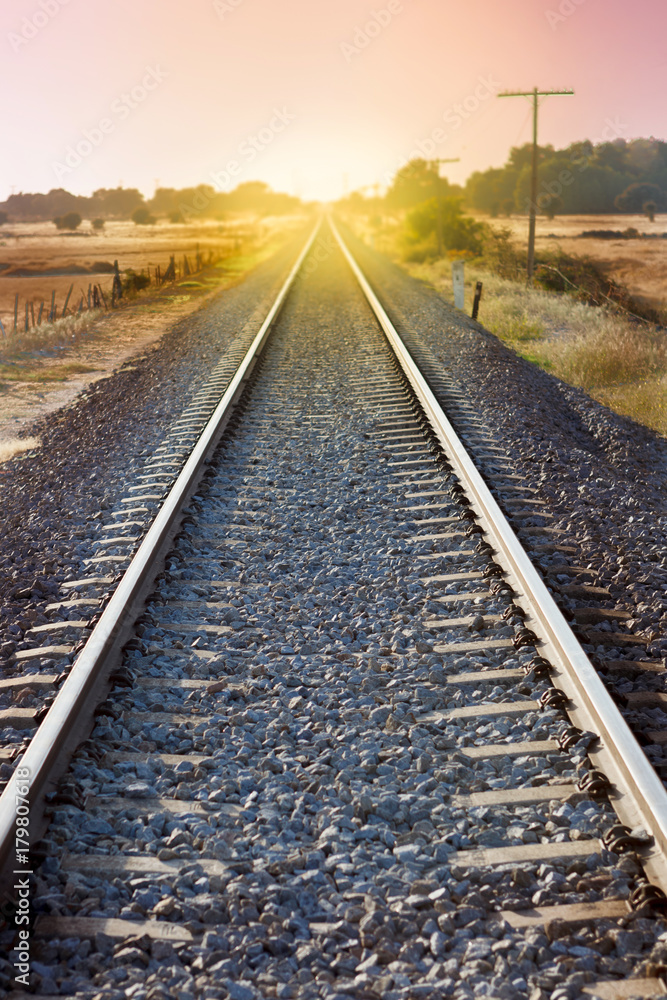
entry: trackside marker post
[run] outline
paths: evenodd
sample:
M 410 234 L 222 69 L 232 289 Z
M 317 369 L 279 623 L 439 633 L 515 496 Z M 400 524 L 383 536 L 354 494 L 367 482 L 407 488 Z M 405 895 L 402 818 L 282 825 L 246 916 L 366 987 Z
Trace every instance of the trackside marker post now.
M 459 260 L 452 262 L 452 280 L 454 299 L 454 304 L 457 309 L 463 310 L 465 305 L 465 290 L 464 267 L 464 261 Z

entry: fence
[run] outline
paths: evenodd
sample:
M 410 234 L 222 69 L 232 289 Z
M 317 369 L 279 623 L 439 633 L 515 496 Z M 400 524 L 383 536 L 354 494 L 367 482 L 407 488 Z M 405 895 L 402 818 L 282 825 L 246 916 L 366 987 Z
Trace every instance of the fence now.
M 202 255 L 197 245 L 194 257 L 190 259 L 185 253 L 177 263 L 177 254 L 172 254 L 167 268 L 162 272 L 160 265 L 144 268 L 140 273 L 128 268 L 125 272 L 125 282 L 121 276 L 118 261 L 114 261 L 113 281 L 108 297 L 98 282 L 89 283 L 87 291 L 83 290 L 77 303 L 70 306 L 74 285 L 70 286 L 60 311 L 56 299 L 56 290 L 52 291 L 49 305 L 44 298 L 39 303 L 37 310 L 35 300 L 25 300 L 25 310 L 19 308 L 20 294 L 15 293 L 12 334 L 19 334 L 19 320 L 25 333 L 45 323 L 52 323 L 67 316 L 77 315 L 89 310 L 100 309 L 108 310 L 118 308 L 124 298 L 133 293 L 153 286 L 160 287 L 188 277 L 216 264 L 221 258 L 211 250 Z M 8 335 L 0 318 L 0 332 L 5 339 Z

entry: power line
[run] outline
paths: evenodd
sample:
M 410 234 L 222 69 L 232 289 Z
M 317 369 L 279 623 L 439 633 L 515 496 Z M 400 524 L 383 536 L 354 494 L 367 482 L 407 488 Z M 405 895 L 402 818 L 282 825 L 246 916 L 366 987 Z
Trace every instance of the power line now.
M 540 97 L 561 96 L 574 96 L 574 90 L 560 90 L 540 91 L 535 87 L 531 92 L 504 92 L 497 95 L 499 97 L 530 97 L 533 102 L 533 140 L 530 201 L 529 212 L 529 227 L 527 273 L 528 282 L 532 281 L 534 269 L 537 198 L 538 178 L 538 109 Z

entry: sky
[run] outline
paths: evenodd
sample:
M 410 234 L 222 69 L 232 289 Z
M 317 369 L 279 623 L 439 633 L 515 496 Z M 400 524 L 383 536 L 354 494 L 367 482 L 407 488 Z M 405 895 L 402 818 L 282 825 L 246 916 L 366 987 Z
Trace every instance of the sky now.
M 442 175 L 459 184 L 474 171 L 504 164 L 510 148 L 531 139 L 530 103 L 526 98 L 497 99 L 503 90 L 574 89 L 575 95 L 547 97 L 540 104 L 539 141 L 561 147 L 578 140 L 664 136 L 667 6 L 663 0 L 458 0 L 170 0 L 3 0 L 0 16 L 1 135 L 0 201 L 14 191 L 47 191 L 58 186 L 84 196 L 101 187 L 137 187 L 149 197 L 157 186 L 184 187 L 206 182 L 223 191 L 254 179 L 307 199 L 332 200 L 352 190 L 382 188 L 412 155 L 459 160 L 441 167 Z

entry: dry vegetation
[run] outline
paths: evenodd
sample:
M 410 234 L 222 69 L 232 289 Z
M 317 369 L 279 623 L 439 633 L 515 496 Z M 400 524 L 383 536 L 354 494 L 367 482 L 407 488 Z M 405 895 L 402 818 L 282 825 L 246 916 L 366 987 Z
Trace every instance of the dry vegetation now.
M 571 384 L 585 389 L 595 400 L 667 436 L 667 331 L 648 323 L 641 323 L 603 308 L 589 306 L 569 296 L 526 287 L 525 283 L 504 279 L 472 261 L 466 263 L 466 312 L 470 315 L 475 282 L 480 279 L 485 286 L 478 320 L 521 355 Z M 544 233 L 557 233 L 561 248 L 583 255 L 585 242 L 587 255 L 597 262 L 607 262 L 616 241 L 576 239 L 573 233 L 593 229 L 622 229 L 634 224 L 641 232 L 652 225 L 645 218 L 643 227 L 636 218 L 592 216 L 538 220 L 538 248 L 556 240 Z M 360 222 L 357 216 L 346 220 L 363 238 L 401 263 L 408 272 L 430 284 L 452 303 L 451 260 L 444 259 L 421 263 L 410 263 L 399 258 L 399 224 L 390 222 L 374 228 Z M 667 249 L 661 240 L 619 240 L 632 266 L 629 271 L 630 289 L 639 300 L 644 263 Z M 658 285 L 651 303 L 661 311 L 667 310 L 667 263 L 663 265 L 662 285 Z M 518 238 L 526 239 L 526 220 L 510 220 Z M 502 226 L 509 220 L 491 220 Z
M 70 287 L 74 286 L 69 305 L 69 312 L 77 308 L 90 283 L 98 283 L 110 299 L 113 261 L 118 260 L 121 273 L 130 269 L 139 273 L 150 266 L 152 274 L 159 265 L 163 274 L 173 253 L 180 262 L 186 253 L 191 264 L 198 247 L 204 257 L 209 252 L 226 258 L 253 253 L 277 232 L 287 220 L 257 222 L 241 218 L 229 223 L 203 221 L 197 224 L 176 225 L 163 221 L 151 226 L 136 226 L 132 221 L 109 221 L 101 232 L 95 232 L 87 221 L 71 234 L 58 231 L 52 223 L 9 223 L 0 230 L 0 318 L 8 335 L 13 325 L 15 294 L 19 294 L 19 331 L 24 331 L 25 301 L 32 301 L 36 315 L 43 300 L 47 313 L 53 289 L 60 312 Z
M 221 260 L 199 273 L 159 288 L 153 287 L 123 300 L 121 307 L 112 311 L 92 310 L 42 325 L 25 333 L 19 326 L 19 333 L 0 339 L 0 440 L 3 444 L 0 463 L 26 448 L 25 440 L 17 436 L 37 417 L 68 402 L 94 378 L 100 378 L 145 349 L 162 335 L 171 324 L 196 309 L 212 294 L 235 283 L 249 270 L 278 249 L 306 221 L 299 216 L 254 224 L 247 223 L 242 232 L 238 224 L 222 235 L 216 223 L 214 238 L 209 227 L 187 233 L 193 248 L 197 241 L 204 254 L 207 248 L 206 239 L 215 239 L 216 248 L 227 247 Z M 146 251 L 155 249 L 149 240 L 158 238 L 160 227 L 156 227 L 152 237 L 130 224 L 118 223 L 120 235 L 116 242 L 110 241 L 111 253 L 121 255 L 119 245 L 125 240 L 124 251 L 133 268 L 141 270 L 141 260 L 151 263 L 165 259 Z M 22 249 L 23 257 L 33 264 L 38 260 L 58 268 L 65 250 L 54 250 L 53 261 L 48 255 L 50 245 L 35 243 L 32 257 Z M 0 277 L 0 304 L 4 281 L 9 289 L 31 279 Z M 72 256 L 72 242 L 67 242 L 70 260 L 78 265 L 87 261 L 87 256 Z M 164 244 L 173 248 L 164 251 L 167 264 L 175 243 L 165 237 Z M 182 239 L 180 245 L 191 256 L 191 247 Z M 35 226 L 37 241 L 42 226 Z M 165 226 L 166 230 L 190 228 Z M 73 278 L 64 279 L 68 288 Z
M 667 312 L 667 239 L 661 237 L 667 234 L 667 215 L 657 214 L 653 223 L 644 215 L 575 216 L 557 216 L 551 220 L 541 217 L 537 219 L 536 245 L 538 250 L 560 249 L 572 255 L 589 257 L 601 265 L 607 275 L 625 287 L 636 300 L 661 312 Z M 486 216 L 482 220 L 498 228 L 509 228 L 518 242 L 527 240 L 527 218 L 491 219 Z M 580 237 L 581 232 L 595 230 L 623 231 L 629 228 L 634 229 L 647 239 L 604 239 Z

